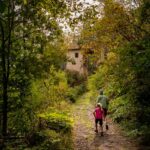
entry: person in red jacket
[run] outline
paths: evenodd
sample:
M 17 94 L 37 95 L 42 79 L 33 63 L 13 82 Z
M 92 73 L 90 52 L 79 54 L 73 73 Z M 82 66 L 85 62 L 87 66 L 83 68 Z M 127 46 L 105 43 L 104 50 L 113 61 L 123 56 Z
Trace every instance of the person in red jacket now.
M 98 133 L 98 122 L 100 126 L 100 132 L 102 137 L 103 135 L 103 123 L 104 113 L 100 103 L 97 103 L 97 105 L 93 113 L 93 114 L 95 118 L 95 132 Z

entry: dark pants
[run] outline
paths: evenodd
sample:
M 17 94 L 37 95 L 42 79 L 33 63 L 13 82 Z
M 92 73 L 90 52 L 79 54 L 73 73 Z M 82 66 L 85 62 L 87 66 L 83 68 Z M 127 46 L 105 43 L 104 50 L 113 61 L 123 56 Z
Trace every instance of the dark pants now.
M 103 124 L 103 120 L 101 119 L 95 119 L 95 124 L 99 123 L 102 127 Z

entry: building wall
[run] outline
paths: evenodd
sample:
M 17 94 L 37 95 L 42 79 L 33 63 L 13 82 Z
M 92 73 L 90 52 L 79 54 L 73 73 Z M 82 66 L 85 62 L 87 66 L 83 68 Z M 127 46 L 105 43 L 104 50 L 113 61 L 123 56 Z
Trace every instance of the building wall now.
M 81 74 L 84 74 L 83 63 L 83 57 L 80 51 L 81 50 L 71 50 L 73 51 L 68 51 L 68 54 L 67 55 L 70 59 L 74 61 L 74 63 L 70 62 L 67 62 L 66 67 L 67 70 L 76 71 L 77 71 Z M 78 54 L 78 58 L 77 56 Z

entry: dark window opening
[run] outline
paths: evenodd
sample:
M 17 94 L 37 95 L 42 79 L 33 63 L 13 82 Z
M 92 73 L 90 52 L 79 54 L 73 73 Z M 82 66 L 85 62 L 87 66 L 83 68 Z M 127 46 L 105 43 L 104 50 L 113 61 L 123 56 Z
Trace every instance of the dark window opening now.
M 79 54 L 77 53 L 75 53 L 75 58 L 78 58 Z

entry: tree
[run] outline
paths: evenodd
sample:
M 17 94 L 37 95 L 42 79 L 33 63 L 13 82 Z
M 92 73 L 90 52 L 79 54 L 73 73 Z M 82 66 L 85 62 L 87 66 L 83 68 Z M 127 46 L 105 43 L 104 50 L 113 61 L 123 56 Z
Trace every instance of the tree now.
M 139 3 L 139 7 L 129 8 L 123 4 L 112 1 L 105 1 L 104 12 L 104 16 L 98 20 L 96 32 L 92 32 L 95 36 L 97 40 L 93 41 L 102 49 L 105 47 L 108 48 L 107 58 L 98 68 L 95 74 L 90 78 L 89 83 L 90 81 L 89 88 L 91 88 L 93 83 L 97 83 L 96 84 L 93 89 L 99 89 L 102 85 L 106 90 L 112 99 L 110 112 L 112 110 L 114 120 L 122 124 L 125 128 L 130 130 L 132 134 L 136 132 L 136 134 L 150 135 L 148 121 L 149 123 L 150 118 L 148 117 L 150 113 L 149 97 L 150 81 L 149 83 L 150 74 L 149 70 L 150 50 L 149 39 L 150 35 L 149 26 L 149 2 L 146 0 Z
M 2 94 L 3 106 L 2 105 L 3 110 L 2 112 L 3 116 L 2 131 L 4 136 L 6 136 L 7 132 L 8 117 L 8 113 L 12 107 L 16 102 L 14 101 L 15 93 L 12 98 L 10 92 L 11 91 L 15 92 L 18 91 L 17 97 L 22 101 L 27 93 L 28 87 L 32 78 L 37 77 L 41 73 L 36 73 L 37 67 L 41 67 L 39 55 L 43 53 L 44 48 L 49 41 L 51 41 L 57 37 L 57 35 L 61 34 L 61 30 L 58 25 L 57 18 L 65 17 L 66 11 L 66 5 L 63 1 L 57 0 L 51 0 L 45 1 L 41 0 L 37 1 L 29 0 L 7 0 L 5 1 L 1 0 L 0 3 L 0 52 L 1 56 L 0 59 L 1 67 L 0 69 L 2 73 L 1 76 L 2 80 L 2 84 L 1 86 L 3 90 Z M 44 68 L 42 71 L 47 68 Z

